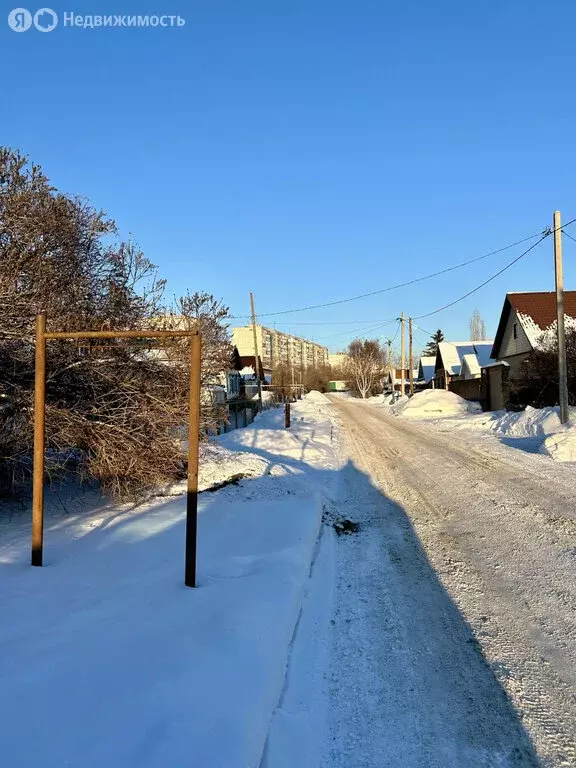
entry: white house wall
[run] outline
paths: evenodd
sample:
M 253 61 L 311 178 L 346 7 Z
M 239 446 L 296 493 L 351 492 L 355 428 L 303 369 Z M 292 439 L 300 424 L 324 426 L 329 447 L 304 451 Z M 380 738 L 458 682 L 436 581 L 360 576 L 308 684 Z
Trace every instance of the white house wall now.
M 512 308 L 508 318 L 507 324 L 503 334 L 499 357 L 503 359 L 522 354 L 529 354 L 532 350 L 532 346 L 517 316 L 516 310 Z M 517 339 L 514 338 L 514 323 L 517 327 Z

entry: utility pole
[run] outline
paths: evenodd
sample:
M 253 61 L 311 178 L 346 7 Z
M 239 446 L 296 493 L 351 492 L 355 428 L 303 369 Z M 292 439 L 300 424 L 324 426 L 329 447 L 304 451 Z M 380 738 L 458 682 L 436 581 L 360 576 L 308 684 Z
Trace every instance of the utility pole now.
M 392 344 L 392 340 L 389 338 L 386 339 L 387 349 L 387 370 L 392 380 L 392 388 L 394 385 L 394 376 L 392 373 L 392 349 L 391 351 Z
M 559 211 L 555 211 L 553 217 L 555 273 L 557 312 L 558 367 L 559 375 L 559 391 L 560 417 L 561 423 L 565 423 L 569 420 L 568 401 L 567 372 L 567 364 L 565 338 L 564 301 L 561 226 L 561 216 Z
M 412 317 L 409 317 L 409 376 L 410 392 L 410 396 L 414 396 L 413 364 L 413 336 L 412 321 Z
M 253 292 L 250 292 L 251 313 L 253 334 L 255 362 L 255 372 L 257 380 L 260 410 L 262 410 L 262 388 L 260 374 L 259 356 L 257 338 L 255 309 Z
M 405 396 L 405 321 L 404 312 L 402 312 L 400 320 L 401 324 L 401 391 L 400 389 L 401 396 Z

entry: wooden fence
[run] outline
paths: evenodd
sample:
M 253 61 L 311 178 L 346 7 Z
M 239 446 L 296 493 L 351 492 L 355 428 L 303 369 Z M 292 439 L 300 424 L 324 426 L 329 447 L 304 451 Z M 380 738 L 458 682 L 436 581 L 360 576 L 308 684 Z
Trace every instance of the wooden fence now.
M 476 378 L 474 379 L 470 379 L 454 380 L 450 381 L 450 391 L 469 401 L 477 402 L 481 403 L 484 409 L 485 400 L 481 378 Z

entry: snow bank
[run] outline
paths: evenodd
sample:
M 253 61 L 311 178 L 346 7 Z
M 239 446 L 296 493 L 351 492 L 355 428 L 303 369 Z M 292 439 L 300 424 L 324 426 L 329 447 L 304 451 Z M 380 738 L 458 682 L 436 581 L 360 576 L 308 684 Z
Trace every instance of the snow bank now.
M 303 401 L 308 404 L 312 404 L 329 405 L 329 402 L 325 395 L 315 390 L 313 390 L 303 396 Z
M 545 454 L 557 461 L 566 462 L 576 462 L 576 429 L 573 427 L 553 434 L 546 437 L 539 451 Z
M 490 432 L 497 436 L 521 440 L 531 438 L 536 441 L 536 449 L 538 450 L 537 438 L 541 438 L 539 451 L 557 461 L 569 462 L 576 461 L 576 408 L 571 409 L 570 420 L 567 425 L 561 425 L 558 406 L 539 409 L 528 406 L 523 412 L 510 412 L 502 411 L 482 413 L 479 404 L 465 401 L 454 393 L 443 390 L 427 390 L 393 407 L 392 412 L 402 417 L 424 419 L 432 423 L 437 419 L 440 429 L 479 431 Z
M 264 390 L 263 388 L 262 393 L 262 404 L 268 404 L 273 403 L 275 399 L 275 393 L 269 390 Z M 259 396 L 260 395 L 256 394 L 250 399 L 255 400 L 259 400 Z
M 452 392 L 438 389 L 430 389 L 414 395 L 411 399 L 404 400 L 394 407 L 394 412 L 398 415 L 409 418 L 433 418 L 464 415 L 481 412 L 481 406 L 477 403 L 467 401 Z
M 281 454 L 286 460 L 293 456 L 302 458 L 307 464 L 332 470 L 338 468 L 335 459 L 335 415 L 330 401 L 323 395 L 317 392 L 311 392 L 298 401 L 291 404 L 292 427 L 288 430 L 284 428 L 284 408 L 278 408 L 265 411 L 257 415 L 252 425 L 221 435 L 202 445 L 199 472 L 199 487 L 202 492 L 239 475 L 249 478 L 257 478 L 267 474 L 280 475 L 289 473 L 286 461 L 274 461 L 271 468 L 269 459 Z
M 198 590 L 183 587 L 185 498 L 158 499 L 134 511 L 110 507 L 94 516 L 47 516 L 45 568 L 33 569 L 28 566 L 29 524 L 20 524 L 20 536 L 10 535 L 0 541 L 0 673 L 1 763 L 14 768 L 70 766 L 124 768 L 162 768 L 188 765 L 206 768 L 260 768 L 271 721 L 276 721 L 274 743 L 284 736 L 283 722 L 297 704 L 283 694 L 292 645 L 317 548 L 323 495 L 338 467 L 333 415 L 327 399 L 316 393 L 293 406 L 294 428 L 285 430 L 281 411 L 264 412 L 252 426 L 224 435 L 204 450 L 204 481 L 221 473 L 205 468 L 216 456 L 229 470 L 251 468 L 252 478 L 199 498 Z M 289 718 L 297 740 L 300 717 Z
M 377 394 L 379 395 L 372 396 L 361 401 L 362 402 L 372 405 L 391 405 L 394 401 L 394 394 L 390 393 Z
M 571 409 L 570 419 L 567 425 L 561 425 L 559 407 L 550 407 L 539 409 L 528 406 L 524 411 L 515 413 L 501 413 L 489 423 L 489 428 L 496 433 L 501 435 L 520 438 L 533 437 L 539 437 L 543 438 L 540 452 L 558 461 L 567 462 L 576 461 L 576 409 Z
M 525 410 L 520 412 L 495 412 L 495 417 L 489 427 L 499 434 L 516 437 L 529 437 L 546 436 L 562 428 L 559 413 L 559 408 L 547 408 L 539 409 L 527 406 Z
M 160 768 L 189 764 L 217 768 L 245 768 L 259 765 L 269 723 L 283 686 L 287 653 L 298 615 L 320 524 L 321 508 L 318 499 L 302 498 L 285 501 L 236 504 L 202 503 L 200 521 L 198 590 L 182 586 L 185 503 L 181 499 L 111 523 L 106 530 L 87 537 L 69 553 L 57 552 L 50 534 L 47 541 L 48 565 L 43 570 L 22 567 L 19 580 L 9 579 L 0 592 L 2 657 L 0 661 L 2 740 L 2 763 L 12 766 L 141 766 Z M 29 738 L 29 722 L 34 723 L 34 739 Z
M 321 763 L 321 751 L 326 725 L 329 694 L 326 678 L 331 646 L 330 619 L 333 608 L 335 581 L 334 575 L 335 549 L 334 532 L 325 528 L 321 537 L 289 662 L 284 690 L 270 726 L 264 758 L 260 768 L 317 768 Z

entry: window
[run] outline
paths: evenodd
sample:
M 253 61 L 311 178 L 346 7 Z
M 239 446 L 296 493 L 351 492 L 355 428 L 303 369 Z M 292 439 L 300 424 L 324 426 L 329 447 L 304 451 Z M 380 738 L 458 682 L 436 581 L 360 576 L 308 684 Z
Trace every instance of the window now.
M 514 323 L 513 328 L 513 338 L 516 339 L 518 338 L 518 330 L 517 325 L 518 324 Z

